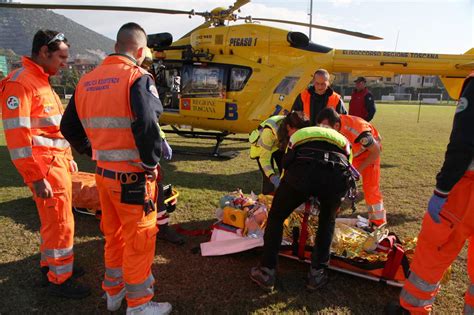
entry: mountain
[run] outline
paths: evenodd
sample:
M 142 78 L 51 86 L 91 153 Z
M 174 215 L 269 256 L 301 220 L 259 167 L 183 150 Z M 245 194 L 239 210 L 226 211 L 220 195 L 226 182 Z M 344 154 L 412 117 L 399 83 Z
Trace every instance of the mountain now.
M 14 9 L 0 8 L 0 48 L 13 50 L 17 55 L 30 55 L 33 36 L 40 29 L 46 29 L 55 30 L 64 33 L 70 44 L 70 59 L 82 58 L 86 55 L 95 59 L 101 54 L 107 54 L 113 52 L 114 41 L 109 38 L 95 32 L 61 15 L 55 13 L 49 10 L 41 9 Z

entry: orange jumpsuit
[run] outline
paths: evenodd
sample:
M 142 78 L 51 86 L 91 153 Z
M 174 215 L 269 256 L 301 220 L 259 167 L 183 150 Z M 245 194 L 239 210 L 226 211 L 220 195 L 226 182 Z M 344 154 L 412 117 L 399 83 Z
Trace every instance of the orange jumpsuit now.
M 70 102 L 61 123 L 61 131 L 79 153 L 89 153 L 97 163 L 96 180 L 102 211 L 101 229 L 105 237 L 105 275 L 102 287 L 111 296 L 117 295 L 125 287 L 128 306 L 133 307 L 144 304 L 151 300 L 154 294 L 154 280 L 151 269 L 154 257 L 157 228 L 156 195 L 156 183 L 145 178 L 145 170 L 152 170 L 157 167 L 161 151 L 161 140 L 157 123 L 157 116 L 161 113 L 162 109 L 152 77 L 137 65 L 134 59 L 125 55 L 113 54 L 108 57 L 95 69 L 82 77 L 77 86 L 74 97 Z
M 468 79 L 465 83 L 462 94 L 457 107 L 452 131 L 447 149 L 443 166 L 437 177 L 437 182 L 434 194 L 443 197 L 447 196 L 447 200 L 439 213 L 441 223 L 436 223 L 427 212 L 424 217 L 416 248 L 415 255 L 410 267 L 410 275 L 404 286 L 400 295 L 400 305 L 413 314 L 428 314 L 432 309 L 435 297 L 440 287 L 440 282 L 445 272 L 456 258 L 467 240 L 469 241 L 467 265 L 470 282 L 465 294 L 464 314 L 474 314 L 474 171 L 474 79 Z M 450 313 L 456 313 L 452 309 Z
M 354 167 L 358 169 L 362 162 L 368 157 L 369 153 L 365 146 L 371 145 L 370 141 L 375 141 L 380 145 L 381 138 L 377 130 L 371 124 L 359 117 L 348 115 L 340 115 L 341 121 L 341 128 L 340 132 L 350 141 L 353 147 L 354 156 L 353 163 Z M 376 225 L 380 225 L 386 222 L 386 212 L 383 203 L 383 197 L 380 191 L 380 157 L 375 161 L 369 165 L 361 172 L 364 195 L 368 210 L 369 220 Z
M 67 280 L 72 274 L 73 266 L 73 251 L 74 221 L 71 202 L 72 187 L 70 169 L 70 162 L 72 158 L 70 146 L 61 133 L 59 126 L 63 111 L 63 107 L 59 98 L 48 83 L 49 75 L 37 64 L 27 57 L 22 58 L 23 67 L 12 72 L 0 84 L 0 102 L 2 106 L 3 124 L 8 149 L 14 165 L 34 194 L 32 183 L 45 178 L 51 185 L 54 197 L 46 199 L 33 196 L 39 213 L 41 225 L 40 231 L 41 237 L 41 267 L 49 266 L 48 278 L 51 283 L 60 284 Z

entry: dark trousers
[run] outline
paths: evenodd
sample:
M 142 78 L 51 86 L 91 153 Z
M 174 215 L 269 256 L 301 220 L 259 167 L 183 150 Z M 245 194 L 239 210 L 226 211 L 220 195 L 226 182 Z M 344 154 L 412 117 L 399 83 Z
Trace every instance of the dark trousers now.
M 261 265 L 271 269 L 276 267 L 279 248 L 282 241 L 283 225 L 286 218 L 301 204 L 311 196 L 317 197 L 320 203 L 320 208 L 318 228 L 315 245 L 313 249 L 311 260 L 311 266 L 316 269 L 327 267 L 329 262 L 331 244 L 335 226 L 336 213 L 348 189 L 346 170 L 341 166 L 330 163 L 325 164 L 319 161 L 303 162 L 296 161 L 287 169 L 280 185 L 275 194 L 265 230 L 263 254 Z
M 262 184 L 261 193 L 265 195 L 270 194 L 275 192 L 275 188 L 273 184 L 270 180 L 265 174 L 259 160 L 259 158 L 257 158 L 257 162 L 261 173 L 262 175 Z M 282 151 L 278 150 L 272 154 L 272 161 L 271 159 L 273 169 L 275 169 L 275 165 L 277 167 L 281 175 L 282 168 L 281 164 L 282 162 L 282 158 L 284 154 Z

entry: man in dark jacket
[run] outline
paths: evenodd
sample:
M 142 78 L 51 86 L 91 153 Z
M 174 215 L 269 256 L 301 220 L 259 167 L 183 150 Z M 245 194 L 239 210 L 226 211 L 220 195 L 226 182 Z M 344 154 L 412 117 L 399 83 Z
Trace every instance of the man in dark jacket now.
M 372 120 L 375 114 L 376 110 L 373 95 L 369 91 L 366 86 L 366 79 L 363 77 L 358 77 L 355 81 L 355 88 L 351 96 L 349 107 L 349 115 L 356 116 L 360 117 L 368 122 Z
M 338 114 L 348 114 L 341 96 L 334 91 L 330 86 L 329 79 L 329 74 L 327 70 L 323 69 L 318 69 L 314 74 L 311 86 L 301 92 L 296 99 L 291 110 L 298 111 L 303 111 L 310 121 L 310 126 L 316 126 L 316 118 L 321 110 L 327 107 L 331 107 L 335 109 Z

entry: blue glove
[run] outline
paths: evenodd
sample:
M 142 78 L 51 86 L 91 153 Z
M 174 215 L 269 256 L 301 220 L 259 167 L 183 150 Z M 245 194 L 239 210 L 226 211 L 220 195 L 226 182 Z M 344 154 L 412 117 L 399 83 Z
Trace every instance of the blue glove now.
M 276 175 L 271 175 L 270 178 L 270 182 L 274 185 L 275 189 L 278 188 L 278 187 L 280 183 L 280 178 Z
M 165 160 L 171 160 L 172 156 L 172 149 L 165 139 L 164 140 L 163 138 L 161 147 L 162 151 L 162 155 Z
M 441 222 L 439 214 L 441 211 L 446 201 L 446 198 L 441 197 L 435 194 L 433 194 L 430 199 L 428 205 L 428 212 L 435 223 L 439 223 Z

